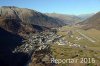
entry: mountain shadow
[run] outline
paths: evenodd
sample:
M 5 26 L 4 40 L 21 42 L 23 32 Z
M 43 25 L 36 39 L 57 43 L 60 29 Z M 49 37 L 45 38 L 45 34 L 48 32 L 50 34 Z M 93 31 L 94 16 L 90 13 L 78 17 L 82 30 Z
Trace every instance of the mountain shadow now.
M 28 58 L 28 55 L 24 53 L 12 53 L 12 52 L 16 47 L 21 45 L 22 43 L 23 38 L 21 36 L 14 34 L 11 33 L 1 28 L 0 29 L 0 66 L 25 66 L 23 65 L 27 62 Z
M 32 26 L 37 32 L 41 32 L 46 30 L 50 30 L 50 28 L 43 26 L 36 25 L 32 24 Z

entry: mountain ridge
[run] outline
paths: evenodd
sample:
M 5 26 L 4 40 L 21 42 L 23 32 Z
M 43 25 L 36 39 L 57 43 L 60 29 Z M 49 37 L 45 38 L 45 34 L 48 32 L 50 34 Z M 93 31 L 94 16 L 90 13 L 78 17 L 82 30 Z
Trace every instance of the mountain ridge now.
M 97 13 L 91 17 L 87 19 L 82 22 L 78 23 L 79 25 L 83 25 L 83 27 L 81 28 L 85 29 L 89 29 L 93 28 L 98 29 L 100 30 L 100 12 Z
M 12 18 L 13 17 L 13 18 L 17 18 L 22 20 L 22 22 L 30 22 L 31 21 L 32 24 L 34 24 L 34 25 L 40 25 L 40 26 L 43 26 L 43 24 L 41 24 L 41 20 L 45 21 L 45 23 L 47 23 L 46 25 L 44 25 L 44 26 L 48 25 L 48 22 L 49 24 L 55 24 L 56 23 L 57 24 L 57 21 L 54 21 L 55 19 L 52 18 L 45 15 L 46 15 L 39 12 L 38 11 L 32 10 L 31 9 L 27 9 L 27 8 L 18 8 L 19 7 L 9 6 L 7 7 L 7 6 L 4 6 L 0 8 L 0 14 L 1 16 L 5 16 L 6 18 L 10 18 L 10 17 Z M 36 20 L 39 20 L 39 21 L 36 22 Z M 40 20 L 39 18 L 41 18 Z M 33 21 L 33 19 L 35 20 Z M 59 26 L 59 23 L 58 26 Z M 9 17 L 9 16 L 11 16 Z M 46 21 L 48 21 L 46 22 Z M 14 16 L 14 17 L 13 16 Z M 26 20 L 26 21 L 25 21 Z M 39 22 L 40 21 L 40 22 Z M 55 26 L 55 25 L 54 25 Z
M 1 19 L 0 26 L 1 27 L 8 30 L 8 31 L 16 33 L 19 32 L 17 33 L 22 32 L 24 33 L 27 32 L 29 33 L 30 32 L 34 32 L 38 31 L 36 32 L 40 31 L 49 30 L 51 28 L 61 27 L 62 26 L 66 24 L 64 23 L 63 22 L 59 20 L 48 16 L 37 11 L 25 8 L 19 8 L 15 6 L 3 6 L 1 7 L 0 8 L 0 14 L 1 18 L 0 19 Z M 3 23 L 2 21 L 3 19 Z
M 74 15 L 63 14 L 53 13 L 44 13 L 47 15 L 54 18 L 58 19 L 62 21 L 66 24 L 70 25 L 74 25 L 76 23 L 81 22 L 81 20 L 78 16 Z

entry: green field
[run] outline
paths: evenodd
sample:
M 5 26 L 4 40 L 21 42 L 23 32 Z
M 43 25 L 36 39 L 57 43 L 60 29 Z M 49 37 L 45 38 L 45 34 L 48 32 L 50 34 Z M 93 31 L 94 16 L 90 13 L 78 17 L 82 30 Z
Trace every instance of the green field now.
M 52 51 L 53 57 L 57 59 L 58 58 L 62 59 L 71 58 L 75 59 L 79 58 L 77 59 L 84 58 L 94 58 L 96 62 L 94 63 L 80 63 L 80 61 L 77 63 L 70 63 L 72 64 L 68 63 L 65 64 L 61 63 L 56 65 L 59 66 L 100 66 L 100 62 L 99 64 L 100 60 L 100 31 L 95 29 L 85 30 L 75 27 L 67 26 L 65 26 L 61 28 L 60 27 L 57 34 L 62 35 L 63 35 L 66 40 L 73 44 L 76 44 L 82 46 L 82 47 L 75 48 L 73 47 L 68 46 L 71 44 L 67 45 L 68 44 L 64 45 L 59 45 L 57 44 L 51 45 L 51 49 Z M 71 35 L 73 37 L 69 37 L 68 33 L 66 32 L 71 31 L 74 33 Z M 81 48 L 84 47 L 86 48 Z

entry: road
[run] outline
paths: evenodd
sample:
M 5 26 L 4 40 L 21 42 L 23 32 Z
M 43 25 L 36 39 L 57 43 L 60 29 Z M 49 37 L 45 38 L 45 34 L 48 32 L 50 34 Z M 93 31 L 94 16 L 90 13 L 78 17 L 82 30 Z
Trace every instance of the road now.
M 78 33 L 90 41 L 94 43 L 95 41 L 96 43 L 96 41 L 82 33 L 77 30 L 76 30 Z

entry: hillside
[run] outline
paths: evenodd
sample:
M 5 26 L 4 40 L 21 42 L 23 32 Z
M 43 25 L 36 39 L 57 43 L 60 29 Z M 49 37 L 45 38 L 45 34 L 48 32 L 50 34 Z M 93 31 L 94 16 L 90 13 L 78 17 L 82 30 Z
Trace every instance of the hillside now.
M 82 21 L 86 20 L 86 19 L 91 17 L 95 14 L 93 13 L 89 14 L 83 14 L 77 15 Z
M 99 29 L 100 29 L 100 12 L 97 13 L 91 17 L 80 23 L 78 24 L 83 25 L 83 28 L 86 29 L 92 28 Z
M 70 15 L 63 14 L 51 13 L 46 13 L 46 15 L 47 15 L 54 18 L 58 19 L 65 23 L 65 24 L 72 25 L 81 21 L 81 20 L 78 16 Z
M 0 15 L 4 17 L 13 19 L 13 18 L 21 21 L 22 22 L 27 23 L 25 24 L 29 23 L 27 24 L 32 24 L 41 26 L 50 27 L 56 27 L 64 25 L 64 23 L 61 24 L 58 20 L 51 17 L 46 16 L 46 15 L 41 13 L 34 10 L 24 8 L 20 8 L 13 6 L 2 6 L 4 7 L 0 7 Z M 60 23 L 60 24 L 59 25 L 59 23 Z

